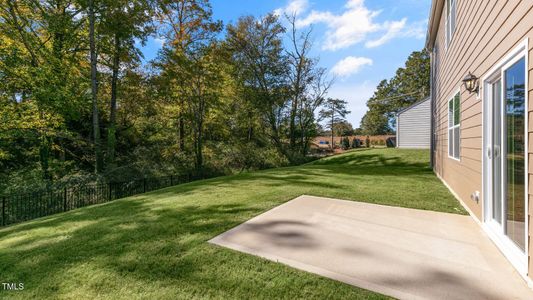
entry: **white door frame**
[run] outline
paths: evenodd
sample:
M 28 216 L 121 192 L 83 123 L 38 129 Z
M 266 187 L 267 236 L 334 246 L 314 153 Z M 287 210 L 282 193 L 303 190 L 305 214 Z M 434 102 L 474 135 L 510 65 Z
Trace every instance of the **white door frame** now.
M 528 91 L 528 40 L 527 38 L 520 43 L 482 78 L 482 113 L 483 117 L 482 152 L 482 173 L 483 207 L 482 214 L 483 228 L 488 235 L 522 276 L 527 277 L 528 269 L 529 241 L 528 237 L 529 233 L 528 214 L 529 216 L 528 193 L 528 179 L 529 175 L 528 160 Z M 510 67 L 524 57 L 526 66 L 525 75 L 526 92 L 525 95 L 525 122 L 524 126 L 525 146 L 525 180 L 525 220 L 525 251 L 523 252 L 506 236 L 504 230 L 506 224 L 498 224 L 492 220 L 492 185 L 491 181 L 492 169 L 491 162 L 488 158 L 487 146 L 492 144 L 492 84 L 500 78 L 502 85 L 501 91 L 502 95 L 501 114 L 505 116 L 504 94 L 505 88 L 504 71 Z M 505 215 L 505 191 L 504 186 L 506 181 L 504 176 L 502 179 L 502 219 Z M 501 170 L 505 174 L 504 146 L 501 150 L 502 163 Z M 505 118 L 502 117 L 501 131 L 505 131 Z M 502 146 L 506 142 L 502 137 Z

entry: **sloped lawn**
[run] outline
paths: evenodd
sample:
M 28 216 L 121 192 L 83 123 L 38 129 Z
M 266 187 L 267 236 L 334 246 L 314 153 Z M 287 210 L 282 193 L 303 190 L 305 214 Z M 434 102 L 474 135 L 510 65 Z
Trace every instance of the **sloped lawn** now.
M 0 230 L 0 282 L 24 283 L 24 291 L 4 291 L 0 285 L 0 298 L 23 299 L 67 298 L 72 299 L 149 299 L 234 298 L 337 299 L 381 299 L 386 297 L 374 293 L 258 258 L 208 244 L 207 240 L 255 216 L 297 196 L 304 194 L 455 213 L 466 214 L 460 205 L 434 175 L 428 165 L 428 151 L 388 149 L 355 151 L 321 160 L 304 166 L 276 169 L 202 181 L 165 189 L 97 206 L 84 208 L 6 228 Z

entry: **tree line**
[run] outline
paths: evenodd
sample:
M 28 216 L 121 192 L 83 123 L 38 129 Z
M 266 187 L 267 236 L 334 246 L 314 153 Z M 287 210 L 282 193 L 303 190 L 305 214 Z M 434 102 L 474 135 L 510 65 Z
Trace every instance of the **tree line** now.
M 394 77 L 388 80 L 382 80 L 378 85 L 373 95 L 367 102 L 368 110 L 362 119 L 360 128 L 355 130 L 355 134 L 372 135 L 394 134 L 395 130 L 395 124 L 396 112 L 413 104 L 421 100 L 429 95 L 430 87 L 430 58 L 429 53 L 425 50 L 412 52 L 406 62 L 404 67 L 398 68 Z
M 317 135 L 321 116 L 335 118 L 326 113 L 318 114 L 321 108 L 328 109 L 327 93 L 332 83 L 326 69 L 319 67 L 318 58 L 309 55 L 313 46 L 311 29 L 297 30 L 294 17 L 269 14 L 261 17 L 243 16 L 236 23 L 225 25 L 214 19 L 209 0 L 0 0 L 0 190 L 9 191 L 91 180 L 119 180 L 125 177 L 143 177 L 185 172 L 220 174 L 299 163 L 307 159 L 312 139 Z M 156 37 L 164 43 L 154 60 L 145 62 L 141 48 L 151 37 Z

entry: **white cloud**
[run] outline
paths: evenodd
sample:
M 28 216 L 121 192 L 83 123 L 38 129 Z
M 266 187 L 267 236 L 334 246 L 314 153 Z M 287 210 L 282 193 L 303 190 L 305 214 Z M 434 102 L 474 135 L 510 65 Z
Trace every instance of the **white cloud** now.
M 427 32 L 428 20 L 426 19 L 416 22 L 415 22 L 409 25 L 408 26 L 404 32 L 403 36 L 408 37 L 413 37 L 417 39 L 425 39 L 426 37 Z
M 344 6 L 345 10 L 340 14 L 334 14 L 328 11 L 319 11 L 313 10 L 305 17 L 298 19 L 296 23 L 297 27 L 303 27 L 315 24 L 322 23 L 327 26 L 326 38 L 322 47 L 325 50 L 329 50 L 333 51 L 349 47 L 355 44 L 366 41 L 365 46 L 369 48 L 381 46 L 392 39 L 398 37 L 418 37 L 426 35 L 420 22 L 408 26 L 406 17 L 399 21 L 394 21 L 376 22 L 375 19 L 381 12 L 380 10 L 371 10 L 365 6 L 364 0 L 348 0 Z M 381 37 L 368 41 L 369 35 L 382 33 Z
M 367 41 L 364 45 L 368 48 L 372 48 L 380 46 L 384 44 L 394 38 L 398 36 L 405 27 L 407 21 L 406 17 L 400 21 L 387 22 L 383 26 L 387 28 L 387 30 L 385 34 L 379 38 L 374 40 Z
M 340 61 L 332 68 L 331 72 L 335 75 L 341 77 L 347 77 L 360 71 L 366 65 L 370 66 L 374 63 L 370 58 L 349 56 Z
M 336 50 L 348 47 L 364 40 L 369 33 L 378 31 L 380 28 L 379 24 L 375 23 L 373 19 L 379 14 L 379 11 L 371 11 L 365 6 L 363 0 L 349 0 L 345 6 L 345 12 L 339 15 L 332 14 L 331 12 L 325 12 L 313 11 L 305 18 L 298 20 L 297 26 L 302 27 L 317 23 L 325 23 L 328 28 L 326 35 L 326 40 L 323 45 L 323 50 Z
M 386 33 L 378 39 L 368 41 L 364 44 L 368 48 L 372 48 L 380 46 L 395 38 L 402 37 L 410 37 L 418 39 L 424 39 L 426 35 L 427 20 L 418 21 L 411 24 L 407 24 L 407 19 L 405 18 L 400 21 L 386 22 L 382 26 L 387 29 Z
M 333 20 L 336 16 L 332 14 L 329 12 L 321 12 L 315 11 L 313 10 L 306 18 L 302 19 L 298 19 L 296 23 L 296 26 L 301 28 L 302 27 L 308 26 L 315 23 L 328 23 L 329 20 Z
M 300 15 L 306 11 L 309 5 L 309 4 L 308 0 L 290 0 L 286 6 L 285 7 L 274 10 L 274 14 L 280 16 L 284 15 L 283 14 L 299 16 Z

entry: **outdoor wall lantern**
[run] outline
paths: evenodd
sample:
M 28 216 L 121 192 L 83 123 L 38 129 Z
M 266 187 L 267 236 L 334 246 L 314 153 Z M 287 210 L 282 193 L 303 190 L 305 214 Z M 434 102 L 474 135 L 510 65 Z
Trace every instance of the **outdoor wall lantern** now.
M 463 82 L 467 90 L 471 93 L 478 93 L 479 91 L 478 78 L 470 72 L 465 77 L 463 80 Z

